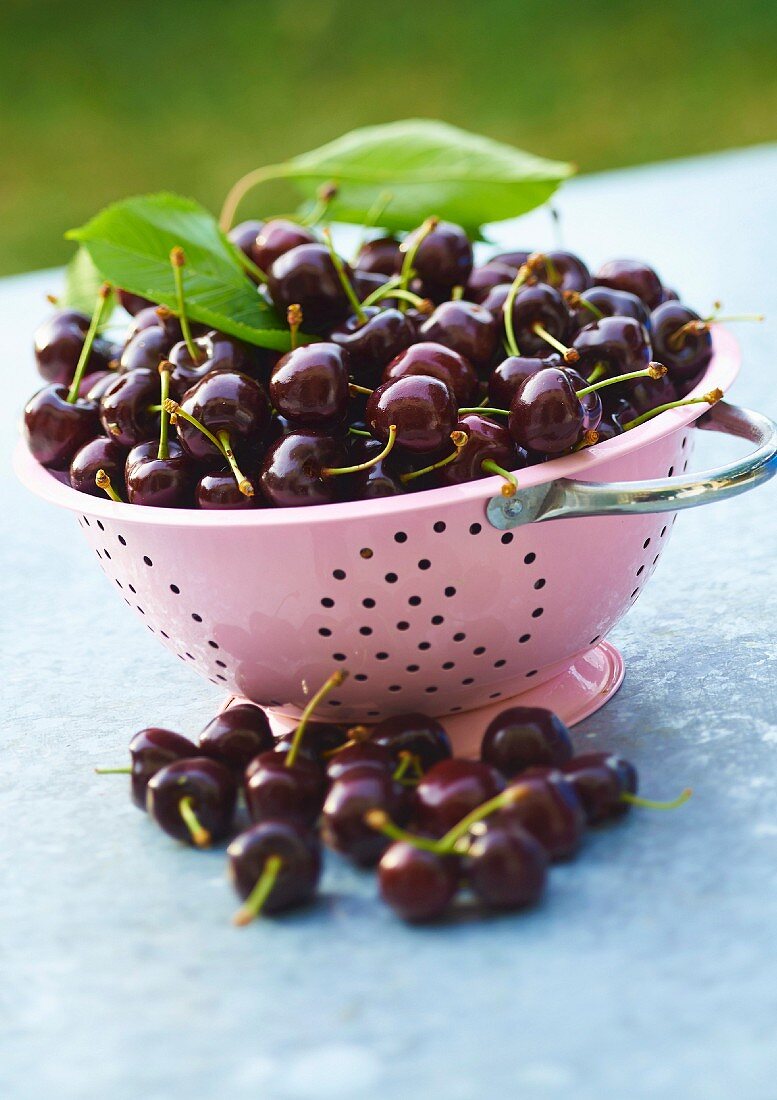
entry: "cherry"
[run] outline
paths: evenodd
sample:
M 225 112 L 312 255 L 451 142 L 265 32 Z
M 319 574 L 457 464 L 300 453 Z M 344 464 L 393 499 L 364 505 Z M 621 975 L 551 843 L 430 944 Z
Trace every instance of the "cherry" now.
M 338 498 L 338 478 L 322 476 L 322 469 L 341 467 L 348 457 L 344 439 L 311 429 L 290 431 L 272 445 L 265 456 L 258 479 L 264 496 L 269 503 L 277 507 L 289 507 L 332 503 Z
M 592 752 L 573 757 L 562 764 L 562 771 L 574 789 L 582 804 L 589 824 L 595 824 L 623 814 L 629 809 L 629 803 L 622 798 L 623 793 L 636 794 L 638 782 L 636 770 L 628 761 L 616 755 L 605 752 Z
M 504 312 L 504 307 L 511 290 L 511 284 L 499 283 L 490 289 L 480 304 L 491 313 L 494 318 L 499 322 L 503 322 Z
M 131 764 L 127 767 L 99 767 L 94 770 L 99 774 L 131 774 L 131 797 L 136 806 L 145 811 L 147 807 L 147 787 L 151 778 L 164 767 L 175 761 L 197 757 L 197 748 L 190 740 L 179 734 L 166 729 L 151 727 L 140 731 L 133 736 L 129 744 Z
M 234 771 L 242 773 L 255 756 L 274 748 L 274 740 L 266 714 L 260 707 L 247 703 L 230 706 L 212 719 L 204 728 L 198 737 L 198 747 L 202 754 L 218 760 Z
M 508 408 L 524 381 L 529 377 L 550 366 L 563 366 L 563 361 L 558 354 L 554 353 L 547 357 L 512 355 L 503 360 L 491 373 L 488 380 L 488 396 L 491 407 Z
M 523 267 L 534 253 L 527 251 L 515 250 L 497 254 L 491 257 L 487 262 L 486 266 L 491 266 L 497 264 L 504 266 L 511 269 L 511 274 L 509 282 L 513 280 L 521 267 Z
M 661 302 L 663 289 L 660 279 L 654 270 L 645 263 L 629 259 L 616 259 L 607 262 L 599 268 L 594 277 L 594 283 L 635 294 L 652 310 Z
M 657 306 L 651 315 L 652 339 L 655 354 L 667 367 L 673 380 L 685 381 L 706 369 L 712 357 L 712 340 L 708 326 L 696 312 L 678 302 L 671 300 Z
M 433 718 L 418 713 L 411 713 L 391 716 L 382 720 L 373 729 L 368 743 L 382 746 L 391 753 L 395 763 L 399 763 L 402 753 L 409 753 L 417 759 L 422 769 L 426 770 L 438 763 L 452 757 L 452 747 L 447 734 L 441 724 Z
M 461 354 L 440 343 L 424 340 L 409 347 L 394 358 L 386 367 L 383 373 L 383 382 L 410 375 L 421 375 L 437 378 L 448 386 L 453 393 L 458 405 L 463 406 L 474 400 L 478 389 L 478 381 L 477 376 L 470 362 Z
M 24 431 L 27 444 L 34 458 L 44 466 L 56 469 L 67 468 L 76 452 L 94 437 L 99 429 L 97 405 L 92 401 L 80 397 L 70 402 L 68 387 L 63 384 L 55 383 L 42 388 L 28 402 L 24 411 Z
M 484 371 L 490 367 L 499 343 L 499 325 L 488 309 L 476 303 L 460 300 L 442 302 L 421 326 L 419 334 L 422 340 L 436 342 L 456 351 L 471 363 L 476 370 Z
M 431 376 L 407 375 L 383 383 L 373 391 L 367 402 L 366 417 L 370 429 L 375 436 L 385 442 L 389 437 L 390 425 L 396 425 L 396 444 L 413 453 L 426 454 L 441 450 L 448 442 L 457 420 L 457 404 L 453 393 L 446 384 Z
M 155 773 L 147 783 L 147 806 L 149 814 L 162 829 L 175 839 L 200 847 L 208 847 L 212 842 L 228 835 L 232 828 L 237 791 L 232 774 L 225 766 L 209 758 L 198 756 L 172 761 Z
M 348 742 L 348 734 L 343 726 L 321 721 L 308 721 L 305 727 L 304 738 L 297 745 L 298 755 L 318 765 L 321 771 L 326 771 L 326 762 L 330 755 Z M 279 737 L 274 744 L 276 752 L 285 754 L 292 750 L 298 727 Z
M 419 828 L 435 837 L 442 837 L 471 812 L 504 790 L 505 783 L 501 775 L 493 768 L 481 762 L 451 758 L 436 763 L 425 775 L 414 792 L 414 818 Z
M 476 898 L 487 906 L 495 908 L 516 909 L 535 904 L 543 894 L 547 882 L 548 855 L 540 843 L 526 830 L 496 814 L 493 818 L 479 822 L 473 826 L 463 867 L 467 882 Z
M 383 444 L 374 439 L 357 437 L 352 441 L 352 461 L 357 464 L 370 462 L 378 456 L 378 460 L 351 477 L 347 486 L 349 499 L 354 500 L 364 500 L 403 495 L 407 490 L 401 479 L 401 468 L 398 464 L 395 451 L 385 458 L 379 457 L 385 449 Z
M 601 374 L 622 374 L 645 369 L 652 358 L 652 349 L 647 330 L 638 320 L 629 317 L 611 316 L 592 322 L 579 331 L 574 341 L 574 348 L 581 354 L 577 369 L 582 375 L 589 376 L 601 365 Z
M 269 820 L 253 826 L 233 840 L 227 850 L 229 876 L 236 891 L 244 903 L 232 919 L 235 924 L 241 926 L 248 924 L 261 913 L 271 914 L 308 903 L 314 898 L 321 872 L 321 855 L 319 842 L 314 833 L 295 822 Z
M 658 379 L 641 379 L 628 384 L 625 388 L 628 395 L 627 402 L 632 411 L 632 417 L 661 405 L 677 400 L 680 395 L 678 386 L 666 375 Z M 622 411 L 623 397 L 616 405 L 616 411 Z M 606 403 L 612 405 L 615 401 L 611 400 Z M 605 398 L 608 392 L 604 390 Z M 626 416 L 626 420 L 631 418 Z
M 116 295 L 119 303 L 124 310 L 131 315 L 135 316 L 143 310 L 154 306 L 154 304 L 148 299 L 144 297 L 125 290 L 117 288 Z
M 169 444 L 168 431 L 169 416 L 164 407 L 169 391 L 170 364 L 164 360 L 160 366 L 162 411 L 160 415 L 160 438 L 157 446 L 141 445 L 133 449 L 127 461 L 126 480 L 128 499 L 131 504 L 160 507 L 180 507 L 191 506 L 193 485 L 196 477 L 190 458 L 177 443 Z
M 221 371 L 246 374 L 252 377 L 258 373 L 260 367 L 267 364 L 270 353 L 253 347 L 225 334 L 212 330 L 193 340 L 194 357 L 185 341 L 179 341 L 170 350 L 169 357 L 172 367 L 170 385 L 171 391 L 179 400 L 190 387 L 213 371 Z
M 39 373 L 46 381 L 70 385 L 84 345 L 90 322 L 88 317 L 75 310 L 58 310 L 50 316 L 37 328 L 34 338 L 34 352 Z M 115 351 L 110 342 L 96 336 L 92 345 L 87 364 L 91 371 L 107 369 Z
M 598 428 L 603 412 L 602 398 L 597 390 L 586 393 L 582 392 L 588 388 L 588 380 L 571 367 L 566 367 L 565 372 L 572 383 L 573 387 L 577 393 L 583 412 L 583 433 L 595 432 Z M 652 377 L 647 385 L 656 384 Z M 645 385 L 644 379 L 640 379 L 637 384 Z M 611 390 L 607 387 L 603 392 L 607 394 Z M 613 380 L 613 388 L 618 384 Z
M 607 316 L 628 316 L 640 322 L 649 330 L 650 326 L 650 312 L 640 298 L 628 292 L 601 286 L 594 286 L 581 293 L 569 292 L 564 295 L 567 303 L 572 311 L 572 328 L 578 330 L 593 322 Z
M 310 229 L 298 223 L 282 218 L 273 218 L 262 225 L 254 240 L 249 257 L 263 272 L 268 273 L 272 265 L 282 256 L 299 246 L 317 243 L 315 235 Z
M 528 831 L 545 849 L 552 860 L 568 859 L 578 851 L 584 831 L 586 819 L 582 804 L 569 780 L 557 768 L 531 768 L 519 776 L 510 787 L 511 795 L 510 804 L 500 811 L 493 820 L 516 822 Z
M 336 751 L 330 757 L 327 766 L 327 776 L 331 783 L 339 779 L 355 767 L 372 767 L 385 774 L 393 774 L 396 766 L 396 759 L 386 746 L 369 740 L 365 740 L 347 744 Z
M 126 458 L 128 453 L 127 449 L 114 440 L 99 435 L 82 446 L 75 454 L 70 464 L 70 483 L 73 488 L 89 495 L 101 497 L 103 493 L 96 484 L 95 480 L 98 470 L 104 470 L 121 493 L 124 487 L 124 470 Z
M 505 710 L 491 721 L 485 731 L 481 745 L 481 760 L 495 768 L 508 778 L 532 766 L 562 766 L 573 756 L 573 748 L 568 729 L 552 711 L 535 707 L 517 706 Z
M 347 353 L 335 343 L 318 343 L 296 348 L 282 357 L 274 368 L 269 385 L 270 397 L 275 409 L 292 423 L 311 428 L 321 428 L 338 424 L 345 420 L 348 410 L 350 361 Z
M 431 921 L 441 917 L 455 897 L 458 890 L 460 873 L 460 861 L 455 855 L 445 855 L 417 847 L 411 843 L 397 840 L 387 848 L 380 859 L 378 870 L 379 889 L 382 900 L 402 919 L 410 922 Z
M 526 261 L 534 277 L 562 292 L 567 291 L 581 292 L 590 287 L 592 282 L 590 271 L 583 261 L 573 253 L 557 250 L 532 255 Z
M 362 270 L 358 268 L 354 268 L 351 275 L 352 286 L 358 299 L 363 302 L 377 295 L 381 305 L 390 308 L 396 308 L 397 300 L 388 296 L 383 296 L 386 289 L 386 277 L 380 274 Z M 373 302 L 368 300 L 368 305 L 364 306 L 365 312 L 372 307 Z
M 195 486 L 195 501 L 196 507 L 206 510 L 220 510 L 249 509 L 257 507 L 258 503 L 256 495 L 246 496 L 241 490 L 231 470 L 226 466 L 220 469 L 203 474 Z
M 383 367 L 411 345 L 416 338 L 416 328 L 407 315 L 394 308 L 380 308 L 372 306 L 364 308 L 365 321 L 354 314 L 330 333 L 330 339 L 347 353 L 353 371 L 361 373 L 369 371 L 371 375 L 377 375 Z
M 160 417 L 158 412 L 160 393 L 160 376 L 157 368 L 140 367 L 118 375 L 104 393 L 100 401 L 100 420 L 107 435 L 127 448 L 147 440 L 157 433 Z
M 436 475 L 437 483 L 443 485 L 461 484 L 500 473 L 514 493 L 515 480 L 510 472 L 525 467 L 527 459 L 526 452 L 518 448 L 506 427 L 479 413 L 468 413 L 460 417 L 455 429 L 466 436 L 466 441 L 460 449 L 454 461 L 438 468 Z
M 552 455 L 559 455 L 570 450 L 584 438 L 585 411 L 568 374 L 560 368 L 546 368 L 527 378 L 515 396 L 511 405 L 508 423 L 511 436 L 520 446 L 531 452 Z
M 661 302 L 662 303 L 670 301 L 679 301 L 679 295 L 677 291 L 672 288 L 666 287 L 662 287 Z
M 194 459 L 208 459 L 214 456 L 226 458 L 244 492 L 247 488 L 234 460 L 233 449 L 238 449 L 245 453 L 252 453 L 269 428 L 271 414 L 266 392 L 260 384 L 245 374 L 225 370 L 211 372 L 189 389 L 174 410 L 179 439 L 184 450 Z
M 258 220 L 247 220 L 232 227 L 227 235 L 230 241 L 253 263 L 257 263 L 256 256 L 257 238 L 264 228 L 265 222 Z
M 379 274 L 388 278 L 393 274 L 401 269 L 402 259 L 399 242 L 392 236 L 383 236 L 366 242 L 361 245 L 354 260 L 354 266 L 361 271 Z
M 182 338 L 180 322 L 172 311 L 162 306 L 148 306 L 139 311 L 133 318 L 125 333 L 125 346 L 133 338 L 140 333 L 155 328 L 160 328 L 167 334 L 171 346 Z
M 570 316 L 563 296 L 552 287 L 543 283 L 521 286 L 514 298 L 512 309 L 512 329 L 517 346 L 523 355 L 541 355 L 547 351 L 547 341 L 544 335 L 540 335 L 539 330 L 558 341 L 565 341 L 571 329 Z M 488 308 L 487 301 L 483 307 Z
M 467 300 L 482 304 L 492 289 L 497 286 L 509 286 L 516 274 L 516 269 L 511 266 L 493 261 L 484 266 L 473 268 L 465 288 L 464 296 Z
M 79 387 L 79 397 L 85 397 L 90 401 L 99 403 L 103 394 L 117 377 L 117 372 L 113 370 L 105 370 L 92 372 L 84 376 Z
M 119 363 L 119 369 L 123 372 L 128 372 L 140 369 L 155 371 L 161 361 L 167 358 L 176 342 L 176 337 L 166 326 L 157 325 L 142 329 L 130 338 L 123 348 Z
M 385 773 L 370 765 L 362 764 L 350 769 L 332 784 L 323 806 L 322 835 L 329 846 L 347 856 L 360 866 L 372 866 L 379 860 L 388 844 L 387 838 L 372 828 L 364 820 L 366 813 L 375 809 L 384 811 L 393 821 L 404 822 L 407 818 L 407 799 L 405 790 L 389 773 Z
M 436 290 L 449 290 L 457 286 L 465 286 L 471 273 L 473 262 L 472 245 L 463 229 L 458 225 L 429 218 L 426 223 L 409 233 L 401 247 L 403 255 L 402 261 L 397 263 L 396 270 L 400 271 L 409 264 L 429 296 L 434 298 Z
M 318 244 L 300 244 L 279 256 L 268 270 L 268 288 L 273 304 L 284 315 L 290 305 L 298 304 L 303 311 L 306 329 L 316 333 L 344 319 L 349 314 L 350 302 L 341 282 L 337 269 L 326 246 Z M 350 279 L 350 268 L 344 264 L 345 275 Z

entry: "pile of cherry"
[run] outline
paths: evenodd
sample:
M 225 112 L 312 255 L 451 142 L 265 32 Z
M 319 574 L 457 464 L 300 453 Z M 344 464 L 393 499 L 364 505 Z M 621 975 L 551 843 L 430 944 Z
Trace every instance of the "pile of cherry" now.
M 712 357 L 711 325 L 720 317 L 702 317 L 676 299 L 649 265 L 631 260 L 611 260 L 592 275 L 581 259 L 566 251 L 504 253 L 475 268 L 471 243 L 461 227 L 431 218 L 400 241 L 388 235 L 364 242 L 350 264 L 335 253 L 329 233 L 283 219 L 242 223 L 230 235 L 250 278 L 288 324 L 291 350 L 283 355 L 192 324 L 187 317 L 183 250 L 170 253 L 178 300 L 175 312 L 119 290 L 119 299 L 133 318 L 121 344 L 113 344 L 104 334 L 111 289 L 103 287 L 92 318 L 71 310 L 57 310 L 36 332 L 37 367 L 48 383 L 25 408 L 24 427 L 30 450 L 43 465 L 69 475 L 71 485 L 82 492 L 143 505 L 213 509 L 293 506 L 378 498 L 501 474 L 504 494 L 514 493 L 521 468 L 612 438 L 679 403 L 699 381 Z M 723 395 L 717 389 L 693 400 L 711 403 Z
M 233 919 L 237 925 L 314 900 L 322 868 L 322 842 L 361 867 L 377 867 L 381 898 L 401 917 L 412 922 L 440 919 L 464 890 L 484 910 L 519 909 L 536 903 L 544 892 L 549 862 L 570 859 L 579 849 L 586 827 L 618 817 L 633 804 L 663 809 L 682 804 L 692 793 L 686 789 L 674 802 L 658 803 L 637 796 L 637 772 L 625 759 L 603 752 L 575 755 L 567 727 L 552 713 L 538 708 L 514 706 L 495 717 L 484 732 L 479 761 L 453 757 L 450 741 L 439 721 L 416 713 L 390 717 L 373 727 L 344 728 L 310 720 L 313 712 L 327 692 L 343 681 L 347 673 L 337 670 L 312 698 L 293 731 L 276 740 L 263 711 L 250 703 L 230 706 L 205 726 L 196 744 L 179 734 L 159 728 L 143 729 L 130 741 L 130 767 L 97 769 L 98 773 L 130 772 L 132 798 L 169 836 L 201 849 L 226 838 L 230 878 L 243 903 Z M 253 824 L 237 835 L 239 819 L 247 816 Z

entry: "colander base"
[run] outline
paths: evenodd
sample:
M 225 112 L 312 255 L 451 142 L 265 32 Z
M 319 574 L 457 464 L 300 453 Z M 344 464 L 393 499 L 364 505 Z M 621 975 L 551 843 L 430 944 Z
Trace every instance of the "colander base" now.
M 597 711 L 616 693 L 624 679 L 625 667 L 622 655 L 610 642 L 603 641 L 573 658 L 566 668 L 549 680 L 516 695 L 482 707 L 448 716 L 442 719 L 452 741 L 456 755 L 466 757 L 477 757 L 483 733 L 491 719 L 510 706 L 519 705 L 542 707 L 553 711 L 569 726 L 573 726 Z M 296 726 L 297 718 L 265 707 L 274 733 L 279 736 Z M 223 709 L 247 701 L 234 696 L 227 699 Z

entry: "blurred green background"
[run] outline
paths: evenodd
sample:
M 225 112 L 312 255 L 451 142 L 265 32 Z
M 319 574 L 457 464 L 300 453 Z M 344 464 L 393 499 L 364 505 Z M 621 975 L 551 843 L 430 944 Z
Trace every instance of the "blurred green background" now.
M 777 139 L 777 3 L 678 0 L 674 3 L 495 0 L 453 0 L 375 5 L 351 0 L 139 1 L 125 5 L 5 0 L 0 41 L 0 165 L 0 274 L 61 263 L 72 251 L 61 235 L 111 200 L 127 194 L 167 188 L 191 195 L 217 210 L 230 183 L 245 171 L 315 146 L 355 126 L 413 116 L 435 117 L 519 145 L 539 154 L 576 162 L 584 172 Z M 285 207 L 283 194 L 257 191 L 241 212 L 247 215 Z

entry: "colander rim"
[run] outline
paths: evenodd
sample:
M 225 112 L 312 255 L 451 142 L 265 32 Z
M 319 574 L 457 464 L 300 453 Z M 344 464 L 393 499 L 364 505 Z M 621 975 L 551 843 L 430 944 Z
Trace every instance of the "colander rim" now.
M 21 482 L 39 497 L 68 510 L 117 522 L 178 528 L 266 527 L 294 524 L 321 524 L 390 515 L 401 517 L 417 512 L 482 499 L 483 503 L 499 493 L 502 481 L 497 475 L 460 485 L 430 489 L 405 496 L 283 509 L 270 508 L 241 511 L 161 508 L 129 505 L 87 495 L 75 490 L 37 462 L 30 452 L 24 440 L 20 438 L 14 452 L 14 469 Z M 591 475 L 603 464 L 631 453 L 695 422 L 708 408 L 703 404 L 695 404 L 664 412 L 629 432 L 579 452 L 517 471 L 521 488 L 529 488 L 561 477 L 579 480 L 596 480 Z M 718 326 L 713 331 L 713 356 L 704 375 L 688 396 L 699 396 L 716 386 L 727 392 L 741 367 L 738 343 L 731 333 Z

